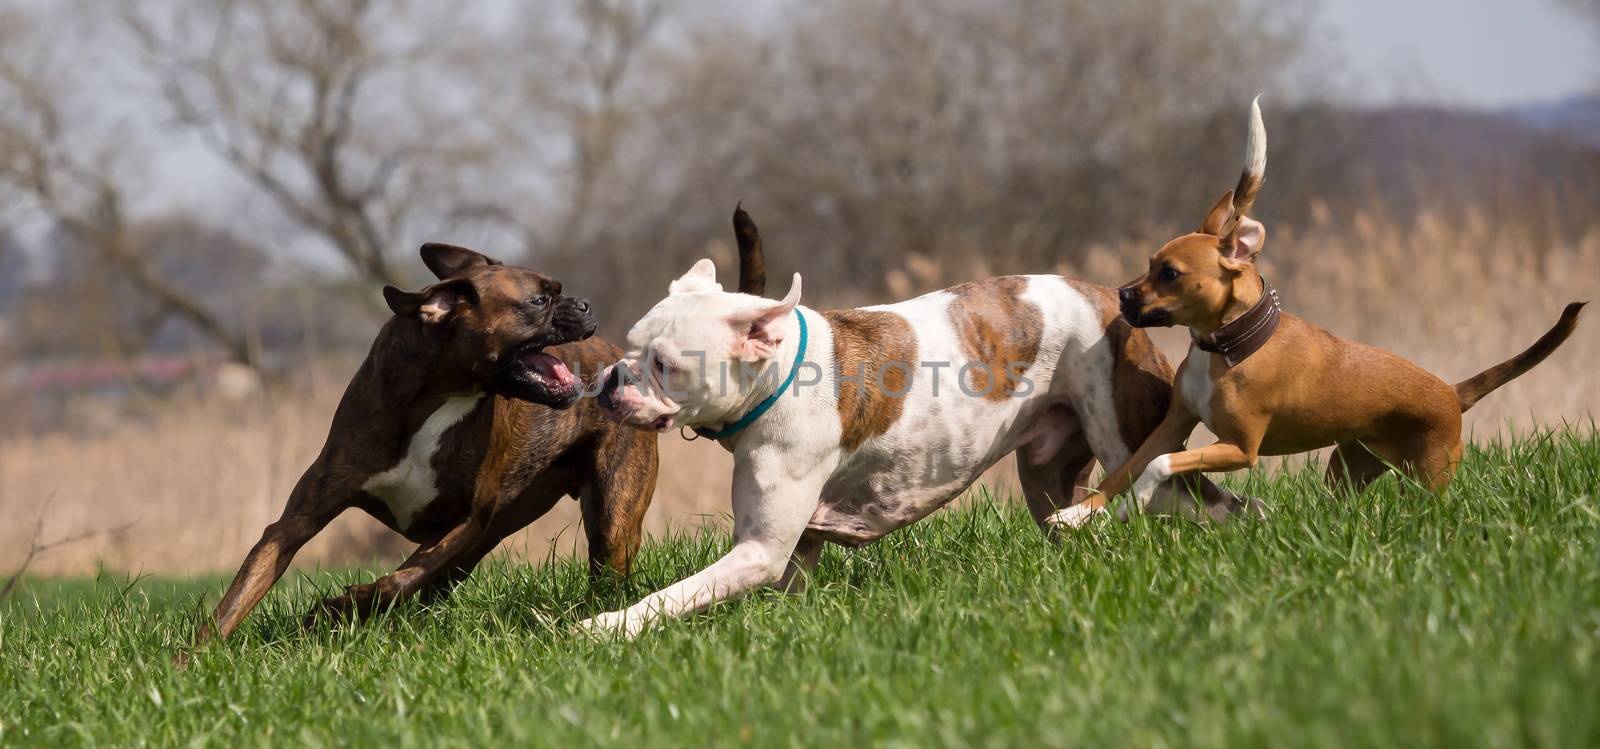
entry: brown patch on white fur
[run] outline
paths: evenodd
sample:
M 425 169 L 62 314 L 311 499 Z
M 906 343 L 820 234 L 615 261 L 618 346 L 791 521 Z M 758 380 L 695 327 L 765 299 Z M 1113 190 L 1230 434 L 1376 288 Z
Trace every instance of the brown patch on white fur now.
M 1129 450 L 1137 448 L 1162 419 L 1170 403 L 1173 369 L 1143 330 L 1135 328 L 1122 317 L 1115 290 L 1102 286 L 1069 280 L 1069 284 L 1092 303 L 1099 314 L 1104 331 L 1114 357 L 1113 396 L 1121 435 Z
M 958 285 L 947 290 L 956 296 L 949 309 L 952 324 L 967 356 L 985 366 L 970 368 L 971 392 L 983 394 L 987 400 L 1001 401 L 1012 396 L 1021 380 L 1011 374 L 1019 375 L 1034 363 L 1039 348 L 1043 325 L 1042 312 L 1036 305 L 1021 298 L 1028 286 L 1028 278 L 1020 276 L 1006 276 Z
M 901 415 L 904 395 L 910 390 L 913 371 L 917 363 L 917 341 L 909 323 L 904 317 L 891 312 L 851 310 L 821 312 L 831 325 L 838 378 L 838 408 L 841 424 L 841 445 L 850 451 L 858 448 L 866 439 L 885 433 Z

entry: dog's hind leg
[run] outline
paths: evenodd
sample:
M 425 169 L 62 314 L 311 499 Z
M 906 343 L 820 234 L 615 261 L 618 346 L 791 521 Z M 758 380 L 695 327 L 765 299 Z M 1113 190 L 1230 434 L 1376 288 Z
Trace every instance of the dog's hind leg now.
M 1358 493 L 1389 470 L 1390 466 L 1360 442 L 1347 442 L 1339 445 L 1332 451 L 1325 475 L 1325 483 L 1336 491 L 1347 491 L 1351 493 Z
M 1413 481 L 1423 489 L 1437 494 L 1445 491 L 1451 482 L 1461 460 L 1463 448 L 1458 418 L 1455 423 L 1445 424 L 1425 431 L 1406 441 L 1403 447 L 1396 451 L 1394 463 Z
M 802 535 L 793 552 L 782 576 L 773 587 L 782 592 L 790 594 L 798 594 L 803 592 L 811 575 L 815 571 L 825 544 L 824 539 L 808 533 Z
M 503 539 L 547 513 L 566 493 L 560 489 L 538 484 L 539 489 L 531 489 L 495 516 L 488 529 L 469 546 L 465 545 L 443 564 L 429 564 L 448 554 L 449 550 L 439 548 L 449 537 L 449 533 L 435 541 L 423 544 L 393 572 L 370 583 L 349 586 L 343 594 L 325 599 L 304 618 L 308 627 L 320 615 L 363 619 L 413 595 L 421 596 L 425 602 L 434 603 L 444 600 Z
M 1082 501 L 1088 491 L 1089 477 L 1095 462 L 1095 457 L 1089 443 L 1079 434 L 1075 434 L 1058 446 L 1052 455 L 1042 455 L 1029 445 L 1017 451 L 1016 458 L 1019 478 L 1029 511 L 1035 521 L 1048 536 L 1052 531 L 1052 526 L 1046 520 L 1061 509 Z

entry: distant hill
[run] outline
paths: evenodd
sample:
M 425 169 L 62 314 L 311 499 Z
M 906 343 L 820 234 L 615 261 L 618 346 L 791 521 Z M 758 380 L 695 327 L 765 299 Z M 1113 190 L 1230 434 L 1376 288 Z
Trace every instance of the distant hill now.
M 1322 106 L 1302 107 L 1269 121 L 1269 190 L 1276 190 L 1265 211 L 1279 210 L 1281 219 L 1297 220 L 1318 200 L 1337 212 L 1370 208 L 1376 203 L 1403 217 L 1422 207 L 1474 206 L 1502 216 L 1532 217 L 1565 230 L 1580 231 L 1600 218 L 1600 98 L 1586 98 L 1500 111 L 1470 110 L 1408 105 L 1369 109 Z
M 1520 107 L 1508 110 L 1509 115 L 1527 125 L 1547 133 L 1562 135 L 1600 147 L 1600 94 Z

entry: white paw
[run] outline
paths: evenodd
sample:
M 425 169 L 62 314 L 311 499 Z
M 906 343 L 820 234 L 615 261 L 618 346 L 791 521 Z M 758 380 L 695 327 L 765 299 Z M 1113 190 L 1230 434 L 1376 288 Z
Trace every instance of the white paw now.
M 616 611 L 598 615 L 580 622 L 576 626 L 578 631 L 589 635 L 598 639 L 615 638 L 631 639 L 638 634 L 641 625 L 636 621 L 631 624 L 624 611 Z
M 1172 475 L 1170 468 L 1171 462 L 1169 455 L 1161 455 L 1151 461 L 1134 484 L 1133 491 L 1139 507 L 1144 510 L 1155 496 L 1158 487 Z
M 1094 517 L 1105 513 L 1105 507 L 1091 507 L 1086 503 L 1080 503 L 1057 511 L 1045 519 L 1047 523 L 1053 526 L 1061 526 L 1073 528 L 1080 528 L 1087 524 Z

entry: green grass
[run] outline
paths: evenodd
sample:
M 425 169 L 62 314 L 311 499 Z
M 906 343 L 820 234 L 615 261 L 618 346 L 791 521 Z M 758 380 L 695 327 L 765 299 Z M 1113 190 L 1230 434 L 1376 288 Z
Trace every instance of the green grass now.
M 1332 497 L 1311 470 L 1244 477 L 1238 485 L 1274 505 L 1271 520 L 1218 528 L 1159 518 L 1098 525 L 1051 547 L 1012 501 L 942 513 L 863 551 L 828 550 L 811 590 L 795 598 L 765 592 L 646 634 L 634 643 L 591 642 L 571 630 L 575 618 L 618 605 L 702 567 L 727 547 L 721 534 L 685 537 L 648 547 L 631 582 L 591 596 L 579 565 L 490 565 L 440 607 L 403 606 L 369 625 L 301 631 L 297 618 L 321 592 L 370 575 L 355 571 L 286 579 L 230 643 L 206 650 L 184 671 L 168 661 L 221 589 L 222 580 L 32 581 L 0 610 L 0 745 L 552 745 L 817 745 L 856 738 L 894 745 L 1562 745 L 1600 746 L 1600 437 L 1591 429 L 1472 449 L 1449 496 L 1401 495 L 1391 479 L 1358 496 Z

